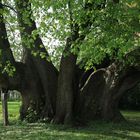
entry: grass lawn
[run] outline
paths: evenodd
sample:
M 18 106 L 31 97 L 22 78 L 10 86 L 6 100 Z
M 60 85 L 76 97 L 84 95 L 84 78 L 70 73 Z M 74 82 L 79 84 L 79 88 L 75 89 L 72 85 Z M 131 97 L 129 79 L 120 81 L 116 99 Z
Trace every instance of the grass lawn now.
M 140 112 L 132 111 L 121 111 L 124 115 L 129 121 L 126 123 L 121 123 L 117 124 L 102 122 L 93 122 L 88 125 L 89 126 L 81 127 L 75 127 L 75 128 L 68 126 L 39 123 L 30 124 L 23 122 L 22 123 L 18 121 L 17 122 L 18 115 L 18 111 L 20 104 L 19 102 L 9 102 L 9 115 L 10 125 L 5 127 L 2 124 L 2 115 L 0 114 L 0 140 L 140 140 Z M 1 107 L 0 109 L 0 113 L 1 113 Z
M 13 121 L 11 120 L 17 120 L 19 116 L 19 111 L 20 105 L 21 103 L 17 101 L 15 102 L 8 102 L 8 108 L 9 120 Z M 2 121 L 2 111 L 1 106 L 2 108 L 1 101 L 0 104 L 0 124 Z

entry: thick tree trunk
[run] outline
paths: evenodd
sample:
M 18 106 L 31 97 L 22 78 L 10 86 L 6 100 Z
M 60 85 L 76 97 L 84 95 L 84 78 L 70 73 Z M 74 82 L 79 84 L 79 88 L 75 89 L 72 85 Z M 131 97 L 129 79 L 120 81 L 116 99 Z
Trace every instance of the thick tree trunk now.
M 47 58 L 48 54 L 45 49 L 46 48 L 41 48 L 40 45 L 43 45 L 41 40 L 37 34 L 37 36 L 33 43 L 35 47 L 30 49 L 28 47 L 25 43 L 24 41 L 23 45 L 25 50 L 24 64 L 15 62 L 6 33 L 5 23 L 3 21 L 3 17 L 4 16 L 0 15 L 1 20 L 0 25 L 0 45 L 2 52 L 1 58 L 3 66 L 1 70 L 3 69 L 7 61 L 11 63 L 16 69 L 16 73 L 12 76 L 14 77 L 10 77 L 7 73 L 2 75 L 0 79 L 0 84 L 1 88 L 8 89 L 15 89 L 21 92 L 22 98 L 22 104 L 20 112 L 21 116 L 21 119 L 23 119 L 28 115 L 31 108 L 36 112 L 37 116 L 37 118 L 42 117 L 53 117 L 53 116 L 55 112 L 55 104 L 57 84 L 57 77 L 58 73 L 56 69 L 52 64 L 51 62 L 44 60 L 46 59 L 42 59 L 39 57 L 33 57 L 32 53 L 32 49 L 34 51 L 38 51 L 41 53 L 45 53 Z M 18 9 L 20 20 L 19 19 L 20 27 L 24 27 L 24 30 L 20 33 L 23 38 L 28 36 L 30 40 L 30 38 L 32 33 L 32 31 L 36 30 L 35 22 L 31 20 L 31 18 L 29 15 L 28 20 L 31 21 L 31 26 L 27 24 L 24 24 L 24 20 L 22 18 L 22 14 L 19 12 L 26 11 L 29 7 L 26 5 L 19 5 Z M 2 6 L 0 3 L 1 8 L 2 10 Z M 19 4 L 23 4 L 21 0 L 21 3 Z M 25 4 L 25 0 L 24 3 Z
M 84 86 L 81 88 L 80 93 L 79 105 L 77 109 L 77 115 L 81 122 L 82 119 L 82 121 L 91 120 L 99 118 L 99 109 L 100 111 L 99 104 L 100 100 L 103 93 L 102 94 L 105 85 L 105 81 L 104 77 L 105 69 L 99 69 L 101 70 L 97 70 L 97 71 L 92 73 L 89 77 Z
M 20 111 L 20 116 L 22 120 L 26 118 L 27 117 L 27 119 L 30 119 L 30 122 L 31 121 L 35 121 L 40 118 L 41 112 L 42 112 L 41 110 L 44 105 L 45 99 L 45 97 L 42 86 L 40 83 L 40 78 L 39 78 L 37 70 L 35 69 L 33 64 L 32 61 L 29 64 L 29 60 L 27 66 L 26 63 L 23 69 L 23 66 L 20 70 L 21 74 L 21 81 L 20 86 L 21 84 L 19 91 L 21 92 L 22 100 L 22 105 Z M 33 117 L 34 120 L 31 120 L 33 118 L 28 118 L 27 116 L 31 116 L 30 115 Z M 36 114 L 31 114 L 29 114 L 33 112 Z M 30 67 L 29 65 L 30 64 Z
M 76 83 L 80 81 L 75 79 L 76 73 L 76 67 L 77 55 L 75 55 L 71 52 L 72 46 L 72 45 L 76 40 L 81 41 L 85 38 L 85 35 L 81 34 L 80 36 L 79 33 L 79 26 L 73 19 L 73 15 L 72 10 L 71 3 L 69 0 L 68 4 L 70 20 L 71 36 L 67 39 L 66 44 L 65 51 L 64 49 L 63 55 L 61 59 L 60 67 L 60 71 L 58 81 L 57 99 L 56 110 L 56 114 L 54 120 L 55 123 L 61 123 L 68 124 L 72 123 L 73 119 L 73 118 L 75 115 L 74 111 L 75 111 L 77 105 L 77 101 L 79 96 L 79 85 L 80 84 Z M 82 23 L 81 28 L 89 30 L 91 23 L 89 19 L 90 18 L 86 19 L 85 23 Z M 92 7 L 88 7 L 84 9 L 88 12 L 88 10 Z
M 140 80 L 140 72 L 138 69 L 134 68 L 122 68 L 119 72 L 120 66 L 114 63 L 106 69 L 101 69 L 91 74 L 89 78 L 82 89 L 81 90 L 81 100 L 80 98 L 81 103 L 78 110 L 80 110 L 79 113 L 79 117 L 85 120 L 89 120 L 100 119 L 110 121 L 119 121 L 124 120 L 124 118 L 121 114 L 118 108 L 119 101 L 124 93 L 128 90 L 134 87 Z M 82 107 L 83 109 L 80 108 Z
M 70 18 L 71 24 L 71 35 L 70 42 L 68 39 L 66 45 L 65 50 L 63 55 L 67 55 L 66 57 L 62 56 L 60 68 L 60 72 L 59 76 L 58 83 L 57 100 L 56 113 L 54 121 L 57 123 L 71 123 L 73 119 L 76 115 L 77 110 L 76 112 L 77 104 L 79 103 L 78 98 L 80 97 L 79 94 L 79 85 L 80 81 L 79 79 L 77 80 L 75 79 L 76 73 L 76 64 L 77 56 L 72 54 L 71 51 L 71 46 L 77 39 L 79 42 L 85 39 L 85 34 L 79 34 L 79 25 L 76 23 L 74 23 L 72 12 L 71 2 L 69 1 L 68 5 Z M 85 18 L 84 23 L 81 24 L 80 27 L 88 32 L 92 24 L 89 14 L 86 14 L 87 11 L 87 13 L 92 10 L 93 6 L 90 2 L 85 2 L 84 10 L 85 10 Z
M 73 105 L 74 87 L 74 78 L 75 74 L 76 62 L 77 56 L 76 56 L 70 52 L 70 49 L 72 41 L 71 38 L 68 38 L 67 40 L 66 47 L 64 52 L 65 53 L 63 54 L 67 56 L 62 56 L 60 67 L 60 72 L 58 80 L 57 96 L 56 113 L 54 121 L 56 123 L 64 123 L 66 124 L 71 123 L 73 115 Z M 68 53 L 70 54 L 65 54 Z
M 49 56 L 38 34 L 34 40 L 32 37 L 32 32 L 36 30 L 37 30 L 35 23 L 32 19 L 32 18 L 31 6 L 28 0 L 24 1 L 20 0 L 22 1 L 16 1 L 17 11 L 18 15 L 18 19 L 20 27 L 24 29 L 20 31 L 21 33 L 22 43 L 25 50 L 25 56 L 24 61 L 28 68 L 29 69 L 32 71 L 34 69 L 36 72 L 36 78 L 37 76 L 40 82 L 36 82 L 42 87 L 43 90 L 41 91 L 44 96 L 45 102 L 44 107 L 42 110 L 42 117 L 47 117 L 51 118 L 54 116 L 55 112 L 56 100 L 56 96 L 57 82 L 58 72 L 54 66 L 53 66 L 52 62 L 47 60 L 47 59 Z M 28 15 L 25 20 L 24 17 L 24 11 L 26 11 Z M 30 39 L 33 40 L 31 43 L 32 44 L 24 42 L 26 41 L 25 39 L 29 40 L 30 43 Z M 41 58 L 40 55 L 42 53 L 46 55 L 46 57 L 45 58 Z M 35 57 L 32 54 L 32 52 L 37 53 L 39 54 Z M 33 73 L 30 74 L 34 77 Z M 40 92 L 36 93 L 39 94 L 40 94 Z M 30 48 L 28 47 L 33 46 Z M 32 68 L 31 66 L 32 64 Z

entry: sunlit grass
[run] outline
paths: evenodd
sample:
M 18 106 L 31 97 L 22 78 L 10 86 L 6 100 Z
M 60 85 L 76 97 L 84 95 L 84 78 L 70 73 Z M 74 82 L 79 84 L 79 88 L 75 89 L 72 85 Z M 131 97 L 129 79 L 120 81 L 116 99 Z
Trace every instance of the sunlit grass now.
M 19 110 L 21 103 L 22 102 L 17 101 L 15 102 L 8 102 L 8 115 L 10 120 L 17 120 L 19 117 Z M 0 121 L 2 121 L 2 106 L 0 101 Z
M 12 115 L 9 119 L 10 121 L 10 125 L 5 127 L 2 124 L 2 122 L 0 122 L 0 140 L 140 140 L 140 112 L 134 111 L 121 111 L 124 115 L 129 121 L 127 122 L 115 124 L 114 123 L 100 122 L 93 122 L 88 125 L 89 126 L 79 127 L 75 127 L 60 125 L 54 125 L 50 124 L 40 123 L 29 124 L 25 122 L 20 122 L 17 120 L 17 116 L 19 115 L 18 111 L 20 104 L 19 102 L 11 103 L 11 102 L 7 105 L 9 105 L 9 114 L 13 114 Z M 0 112 L 1 114 L 1 110 L 0 108 Z

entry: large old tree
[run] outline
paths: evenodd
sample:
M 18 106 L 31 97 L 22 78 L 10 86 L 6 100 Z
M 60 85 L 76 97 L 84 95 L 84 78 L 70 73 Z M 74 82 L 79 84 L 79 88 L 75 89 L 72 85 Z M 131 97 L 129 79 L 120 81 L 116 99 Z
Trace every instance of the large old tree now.
M 52 122 L 68 124 L 73 122 L 80 121 L 85 122 L 91 120 L 100 119 L 110 121 L 120 121 L 124 119 L 119 110 L 118 106 L 120 99 L 126 91 L 134 87 L 140 80 L 140 47 L 139 49 L 140 36 L 139 7 L 140 3 L 136 0 L 132 2 L 125 0 L 126 1 L 112 0 L 108 1 L 104 0 L 70 0 L 56 1 L 44 0 L 40 1 L 36 0 L 13 0 L 15 1 L 0 0 L 0 88 L 3 90 L 17 90 L 21 93 L 22 99 L 22 105 L 20 111 L 20 115 L 21 119 L 26 119 L 30 121 L 35 121 L 39 119 L 47 119 Z M 18 54 L 17 50 L 23 53 Z

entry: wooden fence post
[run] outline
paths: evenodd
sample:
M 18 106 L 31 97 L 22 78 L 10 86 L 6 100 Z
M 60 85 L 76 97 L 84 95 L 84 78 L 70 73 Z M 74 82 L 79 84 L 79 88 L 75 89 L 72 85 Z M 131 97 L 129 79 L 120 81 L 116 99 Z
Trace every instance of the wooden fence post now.
M 7 103 L 8 93 L 4 93 L 1 89 L 1 94 L 2 106 L 3 120 L 4 126 L 7 126 L 9 124 L 8 117 L 8 107 Z

